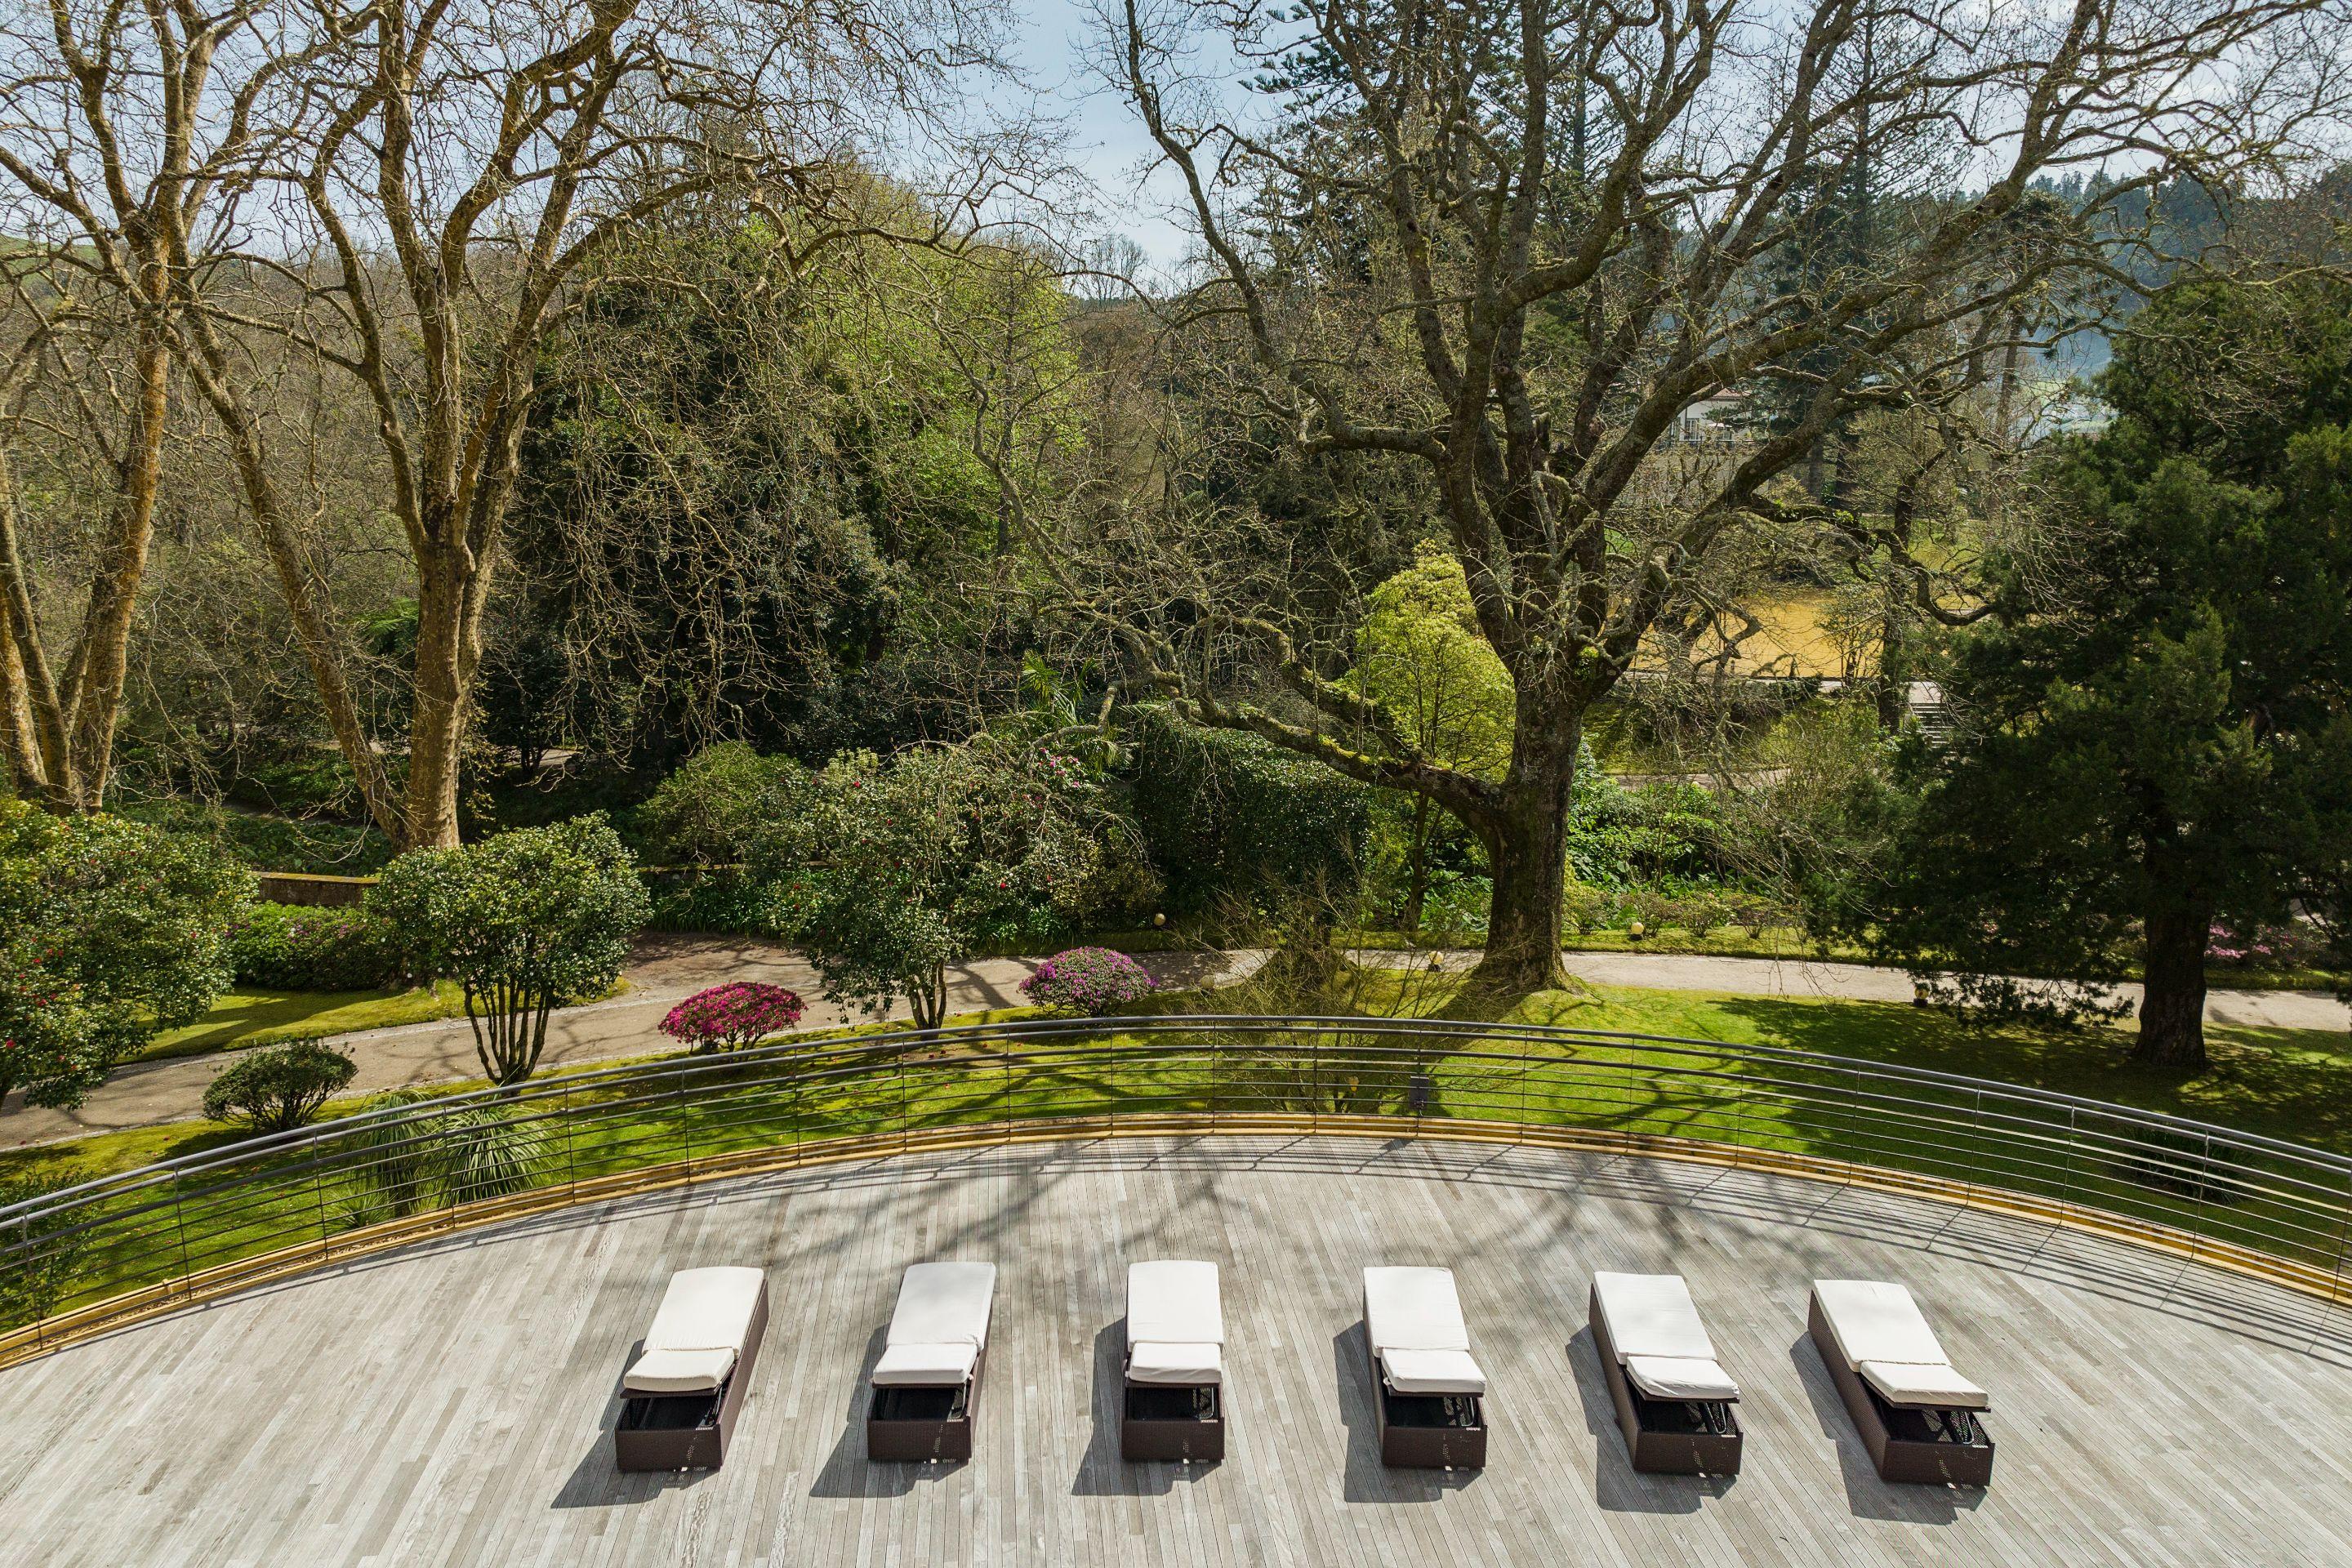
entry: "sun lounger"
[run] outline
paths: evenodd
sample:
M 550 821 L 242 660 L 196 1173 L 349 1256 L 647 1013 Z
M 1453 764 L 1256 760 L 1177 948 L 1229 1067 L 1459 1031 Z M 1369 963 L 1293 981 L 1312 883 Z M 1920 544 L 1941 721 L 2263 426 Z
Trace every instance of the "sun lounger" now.
M 1224 1456 L 1224 1420 L 1222 1394 L 1223 1327 L 1217 1266 L 1211 1262 L 1164 1260 L 1133 1263 L 1129 1269 L 1120 1435 L 1122 1458 L 1132 1461 L 1218 1461 Z
M 1633 1468 L 1651 1473 L 1731 1475 L 1738 1472 L 1743 1437 L 1733 1407 L 1739 1396 L 1737 1385 L 1721 1366 L 1685 1281 L 1680 1276 L 1596 1272 L 1590 1294 L 1589 1321 Z
M 672 1276 L 637 1357 L 623 1376 L 623 1409 L 614 1431 L 616 1463 L 624 1472 L 719 1468 L 743 1404 L 768 1316 L 765 1271 L 752 1268 L 714 1267 L 678 1271 Z
M 1995 1449 L 1978 1414 L 1990 1406 L 1989 1395 L 1954 1370 L 1909 1291 L 1896 1283 L 1824 1279 L 1812 1284 L 1808 1329 L 1882 1479 L 1889 1481 L 1988 1486 Z
M 967 1460 L 972 1453 L 972 1411 L 983 1372 L 996 1272 L 992 1263 L 946 1262 L 911 1265 L 905 1270 L 883 1353 L 871 1376 L 872 1396 L 866 1426 L 868 1458 L 879 1461 Z
M 1364 1269 L 1364 1321 L 1382 1462 L 1391 1466 L 1421 1468 L 1478 1468 L 1486 1463 L 1487 1434 L 1482 1407 L 1486 1380 L 1472 1355 L 1452 1271 L 1439 1268 L 1378 1267 Z

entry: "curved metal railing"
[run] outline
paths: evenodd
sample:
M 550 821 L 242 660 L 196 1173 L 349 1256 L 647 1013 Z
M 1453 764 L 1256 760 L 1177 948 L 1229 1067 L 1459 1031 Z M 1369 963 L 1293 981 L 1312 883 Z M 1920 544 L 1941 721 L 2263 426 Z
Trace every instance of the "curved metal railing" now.
M 2338 1299 L 2352 1219 L 2352 1160 L 2307 1147 L 2122 1106 L 1917 1068 L 1787 1049 L 1536 1026 L 1349 1018 L 1160 1016 L 1016 1022 L 814 1041 L 797 1038 L 733 1054 L 678 1057 L 385 1108 L 292 1132 L 229 1143 L 0 1208 L 0 1363 L 257 1280 L 447 1227 L 641 1188 L 848 1153 L 1129 1131 L 1284 1130 L 1423 1133 L 1666 1154 L 1863 1181 L 2039 1215 L 2196 1255 Z

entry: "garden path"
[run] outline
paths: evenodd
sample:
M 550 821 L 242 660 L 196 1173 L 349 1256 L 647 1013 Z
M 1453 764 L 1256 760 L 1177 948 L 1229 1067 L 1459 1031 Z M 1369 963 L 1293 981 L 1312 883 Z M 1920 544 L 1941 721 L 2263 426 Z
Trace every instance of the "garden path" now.
M 655 934 L 642 939 L 626 973 L 630 989 L 611 1000 L 561 1010 L 551 1018 L 543 1065 L 551 1067 L 655 1053 L 669 1047 L 656 1026 L 674 1004 L 707 985 L 730 980 L 757 980 L 789 985 L 809 999 L 803 1028 L 829 1027 L 858 1019 L 821 999 L 814 970 L 801 954 L 779 944 L 748 938 Z M 1563 955 L 1570 973 L 1597 984 L 1748 995 L 1810 995 L 1853 1000 L 1908 1002 L 1912 982 L 1901 970 L 1807 961 L 1654 953 L 1570 952 Z M 0 1150 L 196 1118 L 210 1079 L 236 1058 L 224 1053 L 125 1066 L 71 1112 L 27 1107 L 13 1097 L 0 1114 Z M 353 1094 L 478 1077 L 470 1027 L 462 1018 L 358 1032 L 335 1040 L 358 1061 Z M 2238 1028 L 2352 1030 L 2352 1011 L 2328 994 L 2302 992 L 2213 991 L 2207 1001 L 2208 1022 Z M 1017 985 L 1039 960 L 1003 958 L 974 961 L 950 971 L 950 1013 L 1022 1005 Z M 1190 985 L 1234 978 L 1253 967 L 1259 954 L 1247 951 L 1139 954 L 1158 980 Z M 1447 969 L 1465 968 L 1477 958 L 1474 951 L 1435 955 Z M 1406 954 L 1366 952 L 1354 955 L 1369 963 L 1406 963 Z

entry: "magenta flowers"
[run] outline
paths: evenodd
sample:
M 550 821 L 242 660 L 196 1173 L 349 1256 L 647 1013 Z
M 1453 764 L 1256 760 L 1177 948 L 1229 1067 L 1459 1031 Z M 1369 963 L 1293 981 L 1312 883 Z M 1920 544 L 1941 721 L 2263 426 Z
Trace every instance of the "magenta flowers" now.
M 688 1043 L 697 1053 L 745 1047 L 798 1023 L 803 1012 L 802 997 L 789 988 L 763 983 L 738 982 L 710 987 L 681 1002 L 666 1016 L 659 1026 L 663 1033 Z
M 1018 987 L 1034 1004 L 1077 1016 L 1092 1016 L 1137 1000 L 1157 988 L 1150 975 L 1129 955 L 1104 947 L 1083 947 L 1064 952 L 1044 962 Z

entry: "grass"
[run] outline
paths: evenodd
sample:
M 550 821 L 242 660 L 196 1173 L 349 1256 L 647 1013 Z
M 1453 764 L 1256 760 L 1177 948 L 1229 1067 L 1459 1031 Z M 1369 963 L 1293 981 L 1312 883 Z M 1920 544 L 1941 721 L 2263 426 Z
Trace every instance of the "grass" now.
M 455 983 L 446 982 L 402 992 L 367 991 L 327 993 L 239 988 L 225 993 L 201 1020 L 156 1036 L 127 1059 L 134 1061 L 156 1060 L 322 1037 L 368 1029 L 432 1021 L 463 1016 L 462 994 Z
M 1940 1012 L 1898 1005 L 1795 996 L 1758 997 L 1593 986 L 1582 993 L 1547 992 L 1527 998 L 1506 1016 L 1514 1021 L 1782 1047 L 1893 1064 L 2010 1083 L 2192 1119 L 2352 1155 L 2352 1037 L 2335 1032 L 2209 1028 L 2210 1067 L 2196 1075 L 2137 1066 L 2126 1059 L 2131 1036 L 2126 1029 L 2095 1027 L 2074 1033 L 1964 1026 Z
M 541 1181 L 591 1176 L 810 1138 L 1012 1118 L 1207 1109 L 1404 1110 L 1413 1077 L 1405 1064 L 1351 1056 L 1344 1040 L 1308 1059 L 1289 1040 L 1239 1041 L 1213 1058 L 1159 1037 L 1118 1034 L 1103 1043 L 1132 1047 L 1121 1059 L 1006 1056 L 972 1048 L 910 1056 L 820 1080 L 715 1064 L 697 1093 L 581 1082 L 552 1135 Z M 1895 1108 L 1867 1111 L 1817 1091 L 1849 1085 L 1843 1070 L 1667 1056 L 1636 1043 L 1481 1041 L 1482 1010 L 1449 983 L 1421 986 L 1392 971 L 1350 971 L 1347 1001 L 1369 1012 L 1412 1012 L 1460 1019 L 1465 1037 L 1417 1064 L 1433 1096 L 1427 1113 L 1668 1133 L 1918 1170 L 2055 1194 L 2062 1190 L 2050 1150 L 2023 1131 L 1969 1137 L 1968 1093 L 1943 1095 L 1939 1125 Z M 1966 1027 L 1940 1014 L 1898 1005 L 1802 997 L 1756 997 L 1597 987 L 1528 996 L 1500 1016 L 1515 1021 L 1780 1047 L 1997 1079 L 2189 1117 L 2352 1153 L 2352 1045 L 2343 1035 L 2215 1029 L 2212 1068 L 2191 1077 L 2129 1065 L 2119 1029 L 2068 1035 Z M 247 1255 L 367 1218 L 371 1191 L 352 1174 L 288 1176 L 187 1194 L 125 1226 L 80 1260 L 67 1305 L 92 1300 L 175 1270 L 186 1237 L 191 1267 Z M 2063 1192 L 2070 1198 L 2175 1223 L 2202 1223 L 2295 1257 L 2323 1253 L 2305 1212 L 2257 1200 L 2225 1209 L 2166 1190 L 2126 1164 L 2066 1153 Z M 236 1134 L 208 1123 L 182 1123 L 0 1155 L 0 1174 L 89 1177 L 222 1144 Z M 817 1061 L 829 1043 L 866 1042 L 898 1026 L 863 1026 L 805 1040 Z M 968 1024 L 1024 1016 L 1001 1013 L 961 1016 Z M 288 1163 L 261 1161 L 257 1176 Z

